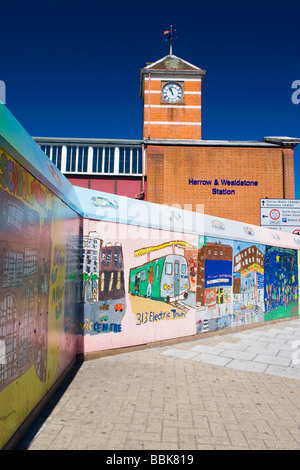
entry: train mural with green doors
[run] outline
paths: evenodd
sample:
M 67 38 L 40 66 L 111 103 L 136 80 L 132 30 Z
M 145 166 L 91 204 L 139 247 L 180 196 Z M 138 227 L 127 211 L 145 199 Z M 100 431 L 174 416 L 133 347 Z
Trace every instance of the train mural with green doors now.
M 184 256 L 177 254 L 169 254 L 135 267 L 130 270 L 130 275 L 129 290 L 131 294 L 150 298 L 154 300 L 160 300 L 168 303 L 175 300 L 187 298 L 190 285 L 187 262 Z

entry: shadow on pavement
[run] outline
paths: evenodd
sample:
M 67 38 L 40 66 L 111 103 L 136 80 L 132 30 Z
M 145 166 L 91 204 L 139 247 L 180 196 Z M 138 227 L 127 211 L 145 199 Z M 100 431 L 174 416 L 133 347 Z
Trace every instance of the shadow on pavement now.
M 16 445 L 14 446 L 14 450 L 26 450 L 44 423 L 58 403 L 61 398 L 64 394 L 67 389 L 74 379 L 80 368 L 83 362 L 79 362 L 74 365 L 71 371 L 56 391 L 42 410 L 40 414 L 30 426 L 22 437 Z

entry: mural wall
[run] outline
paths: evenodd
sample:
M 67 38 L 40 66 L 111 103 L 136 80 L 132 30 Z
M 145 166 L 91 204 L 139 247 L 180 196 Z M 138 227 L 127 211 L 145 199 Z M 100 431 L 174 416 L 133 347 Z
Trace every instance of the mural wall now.
M 125 225 L 85 219 L 83 227 L 84 264 L 84 306 L 83 321 L 79 323 L 78 333 L 84 336 L 81 352 L 86 354 L 102 350 L 136 345 L 159 340 L 220 330 L 298 315 L 298 250 L 245 241 L 157 230 L 138 226 L 138 236 L 131 237 Z M 112 200 L 110 206 L 116 208 L 116 201 Z M 254 237 L 248 226 L 249 236 Z
M 0 211 L 1 215 L 0 234 L 0 342 L 1 346 L 0 369 L 0 448 L 6 442 L 74 358 L 77 350 L 76 328 L 80 298 L 80 278 L 78 274 L 80 218 L 8 154 L 0 148 Z
M 208 237 L 199 237 L 197 270 L 198 274 L 196 294 L 196 315 L 197 333 L 220 330 L 220 329 L 278 319 L 298 315 L 298 250 L 259 244 Z
M 162 231 L 151 229 L 139 229 L 139 237 L 128 238 L 127 226 L 119 224 L 117 234 L 113 223 L 85 219 L 83 226 L 83 321 L 78 322 L 78 334 L 84 337 L 81 352 L 85 353 L 140 344 L 195 333 L 195 286 L 190 282 L 188 250 L 196 248 L 197 237 L 188 237 L 178 240 L 178 234 L 165 238 Z

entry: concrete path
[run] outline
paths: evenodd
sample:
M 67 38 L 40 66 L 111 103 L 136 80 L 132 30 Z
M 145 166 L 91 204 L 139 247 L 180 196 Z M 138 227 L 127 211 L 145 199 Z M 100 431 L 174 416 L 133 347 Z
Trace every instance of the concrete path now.
M 52 408 L 51 404 L 20 446 L 32 450 L 152 450 L 196 450 L 207 449 L 258 450 L 269 449 L 300 450 L 300 319 L 296 318 L 239 332 L 207 337 L 174 345 L 136 351 L 88 361 L 77 367 L 72 381 Z

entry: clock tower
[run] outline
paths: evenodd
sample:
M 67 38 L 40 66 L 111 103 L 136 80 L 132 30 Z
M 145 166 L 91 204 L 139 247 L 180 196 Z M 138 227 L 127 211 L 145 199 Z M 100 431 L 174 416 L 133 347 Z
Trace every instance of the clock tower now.
M 169 55 L 153 63 L 147 65 L 141 70 L 140 79 L 140 95 L 143 100 L 144 107 L 143 114 L 143 137 L 144 141 L 151 140 L 201 140 L 201 92 L 202 82 L 206 71 L 199 68 L 173 55 Z

